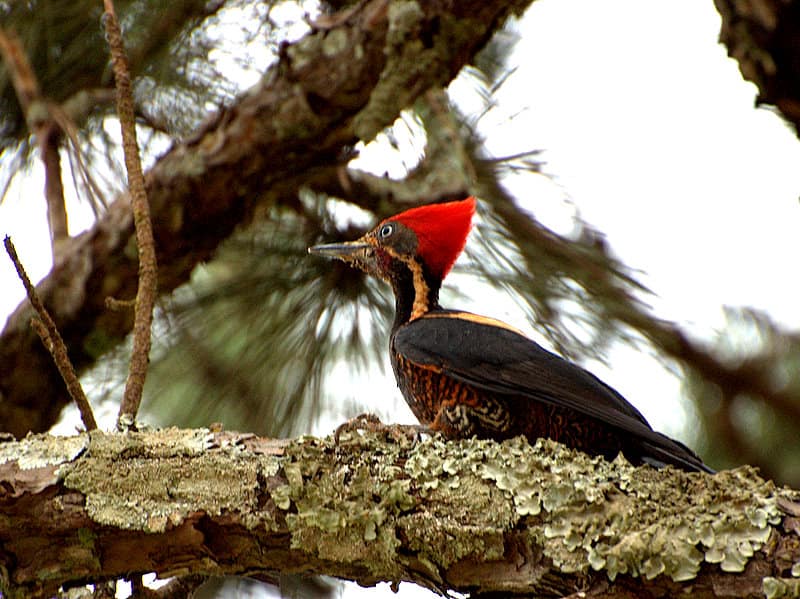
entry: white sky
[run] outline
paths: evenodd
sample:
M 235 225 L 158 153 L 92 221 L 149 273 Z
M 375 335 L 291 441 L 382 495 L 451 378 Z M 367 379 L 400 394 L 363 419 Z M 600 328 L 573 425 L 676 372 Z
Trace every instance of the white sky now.
M 743 81 L 736 65 L 717 43 L 720 22 L 711 1 L 677 0 L 667 3 L 648 0 L 538 0 L 519 24 L 520 40 L 512 61 L 519 69 L 500 91 L 501 108 L 483 123 L 489 147 L 496 156 L 542 147 L 547 171 L 555 177 L 556 184 L 521 179 L 509 183 L 515 195 L 549 225 L 564 228 L 574 203 L 583 218 L 607 235 L 608 242 L 625 264 L 645 271 L 643 279 L 659 296 L 651 299 L 659 315 L 674 320 L 694 334 L 708 339 L 724 325 L 722 306 L 754 306 L 790 328 L 800 328 L 800 284 L 790 276 L 790 267 L 800 255 L 800 145 L 789 127 L 768 110 L 754 108 L 755 87 Z M 592 363 L 589 368 L 620 391 L 646 415 L 654 427 L 678 437 L 684 421 L 679 381 L 648 355 L 617 346 L 610 357 L 611 369 Z M 46 275 L 48 241 L 42 197 L 18 185 L 0 208 L 0 235 L 11 234 L 32 277 Z M 0 314 L 8 314 L 24 294 L 5 256 L 0 257 Z M 392 596 L 387 587 L 377 590 L 347 586 L 346 598 Z M 502 310 L 494 315 L 526 327 L 521 315 Z M 405 583 L 399 598 L 427 594 Z M 455 86 L 455 94 L 468 96 L 467 86 Z M 388 380 L 385 393 L 400 395 Z

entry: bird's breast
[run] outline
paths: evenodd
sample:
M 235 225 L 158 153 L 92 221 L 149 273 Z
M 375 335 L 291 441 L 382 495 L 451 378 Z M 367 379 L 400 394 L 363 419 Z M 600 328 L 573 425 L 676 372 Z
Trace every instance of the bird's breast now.
M 392 348 L 391 361 L 397 384 L 407 403 L 421 424 L 428 424 L 432 423 L 444 398 L 449 396 L 452 392 L 457 391 L 458 383 L 449 377 L 443 376 L 440 370 L 430 367 L 422 367 L 407 359 Z
M 398 386 L 411 410 L 420 422 L 442 432 L 450 438 L 463 438 L 475 435 L 482 437 L 501 439 L 519 433 L 515 428 L 515 422 L 507 408 L 507 399 L 478 389 L 450 376 L 437 367 L 418 365 L 397 352 L 392 352 L 392 362 Z

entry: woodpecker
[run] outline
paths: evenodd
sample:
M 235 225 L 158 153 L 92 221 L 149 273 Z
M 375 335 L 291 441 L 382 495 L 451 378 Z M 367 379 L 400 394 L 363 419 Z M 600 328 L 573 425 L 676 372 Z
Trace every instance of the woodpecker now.
M 548 351 L 511 326 L 493 318 L 458 310 L 444 309 L 438 304 L 441 284 L 465 246 L 476 204 L 474 197 L 459 201 L 419 206 L 384 220 L 358 240 L 310 247 L 310 254 L 342 260 L 391 284 L 395 299 L 395 315 L 390 337 L 391 363 L 399 389 L 420 423 L 454 440 L 473 436 L 502 440 L 523 434 L 531 443 L 544 436 L 587 453 L 613 459 L 621 452 L 632 464 L 672 465 L 683 470 L 713 472 L 693 451 L 679 442 L 653 430 L 641 413 L 619 393 L 583 368 Z

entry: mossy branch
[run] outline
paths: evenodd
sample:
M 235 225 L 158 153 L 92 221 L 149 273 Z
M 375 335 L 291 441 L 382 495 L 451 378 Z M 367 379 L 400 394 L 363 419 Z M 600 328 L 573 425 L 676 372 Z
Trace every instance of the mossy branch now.
M 748 467 L 712 475 L 631 466 L 621 458 L 611 464 L 545 441 L 532 447 L 523 440 L 446 442 L 437 437 L 414 443 L 401 435 L 346 432 L 337 444 L 330 438 L 275 441 L 234 433 L 170 429 L 154 432 L 119 434 L 95 433 L 66 438 L 39 436 L 0 445 L 0 497 L 4 506 L 0 526 L 0 579 L 5 597 L 50 596 L 62 585 L 83 584 L 154 571 L 160 576 L 237 574 L 264 577 L 279 572 L 327 574 L 369 585 L 382 581 L 410 581 L 440 591 L 482 592 L 516 596 L 562 597 L 582 590 L 595 597 L 672 596 L 691 591 L 693 597 L 778 597 L 800 577 L 799 492 L 775 487 Z

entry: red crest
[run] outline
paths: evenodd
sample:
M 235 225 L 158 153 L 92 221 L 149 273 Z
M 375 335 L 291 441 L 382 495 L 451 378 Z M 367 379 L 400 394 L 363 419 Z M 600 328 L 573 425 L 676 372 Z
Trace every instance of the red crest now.
M 464 247 L 471 227 L 471 222 L 475 211 L 476 201 L 472 196 L 460 201 L 427 205 L 405 211 L 387 220 L 400 222 L 415 232 L 418 240 L 417 252 L 432 274 L 441 280 L 446 276 Z

